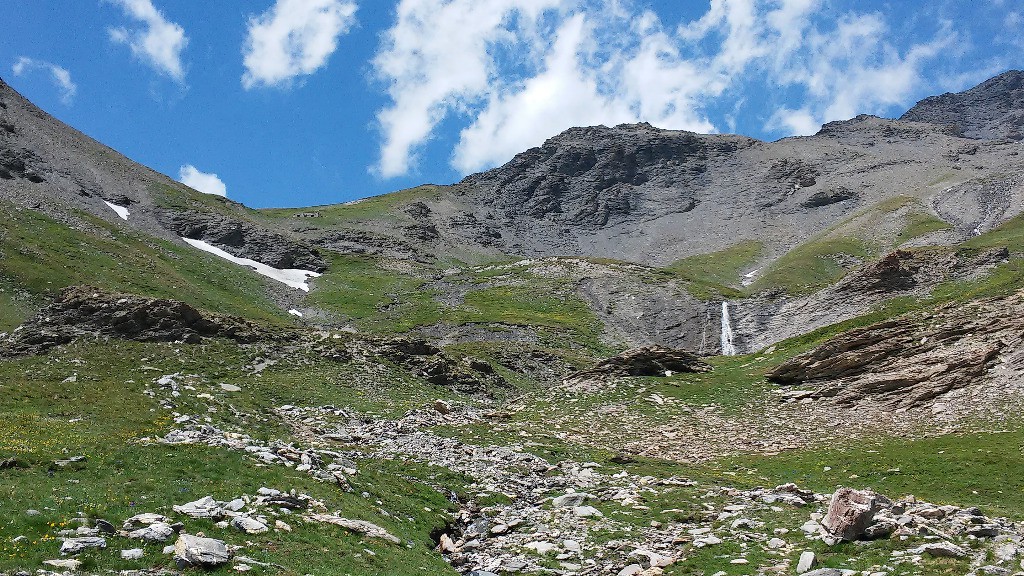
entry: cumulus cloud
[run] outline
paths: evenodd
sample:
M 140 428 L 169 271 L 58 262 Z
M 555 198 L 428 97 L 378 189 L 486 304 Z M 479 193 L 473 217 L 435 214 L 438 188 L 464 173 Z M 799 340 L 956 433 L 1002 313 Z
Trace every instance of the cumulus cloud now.
M 814 30 L 809 34 L 805 49 L 810 57 L 803 63 L 788 63 L 778 70 L 780 84 L 802 87 L 807 93 L 806 104 L 799 110 L 780 109 L 768 122 L 767 128 L 786 131 L 791 134 L 809 134 L 815 132 L 821 124 L 828 121 L 849 118 L 859 113 L 880 113 L 891 106 L 903 104 L 923 81 L 922 74 L 923 64 L 957 43 L 957 36 L 948 24 L 930 41 L 914 45 L 901 54 L 887 41 L 892 32 L 879 14 L 849 15 L 841 19 L 833 30 L 825 32 Z
M 488 87 L 498 87 L 498 64 L 494 56 L 502 44 L 507 48 L 504 53 L 516 52 L 527 67 L 533 67 L 543 54 L 531 45 L 541 44 L 537 37 L 542 28 L 541 17 L 544 13 L 558 9 L 565 0 L 403 0 L 398 4 L 396 24 L 384 35 L 382 48 L 372 62 L 378 77 L 387 84 L 392 104 L 377 115 L 385 137 L 377 170 L 384 176 L 395 176 L 407 173 L 412 166 L 415 149 L 428 138 L 441 119 L 451 112 L 463 110 L 488 95 Z
M 299 76 L 312 74 L 326 64 L 328 59 L 336 51 L 338 38 L 349 31 L 355 21 L 356 3 L 349 0 L 277 0 L 273 6 L 261 15 L 250 19 L 248 27 L 248 35 L 243 49 L 245 72 L 242 78 L 243 87 L 249 89 L 259 86 L 272 86 L 285 84 Z
M 169 76 L 180 83 L 184 80 L 185 73 L 181 54 L 189 42 L 182 26 L 170 21 L 153 5 L 152 0 L 105 0 L 120 7 L 128 17 L 136 21 L 139 26 L 110 28 L 108 32 L 112 41 L 128 45 L 135 56 L 146 62 L 156 70 Z
M 198 191 L 208 194 L 226 197 L 226 186 L 222 180 L 214 173 L 205 173 L 200 171 L 190 163 L 181 167 L 179 171 L 179 181 L 188 186 Z
M 711 0 L 708 10 L 697 20 L 669 24 L 628 0 L 400 0 L 394 25 L 386 34 L 372 66 L 385 86 L 391 103 L 377 113 L 383 142 L 375 172 L 386 177 L 406 174 L 415 167 L 417 151 L 434 135 L 442 121 L 464 123 L 452 156 L 452 165 L 463 174 L 492 166 L 572 125 L 645 121 L 667 128 L 717 132 L 711 111 L 723 97 L 753 93 L 763 100 L 796 94 L 798 109 L 781 109 L 768 120 L 768 127 L 786 135 L 813 132 L 823 122 L 901 104 L 923 83 L 922 68 L 958 40 L 948 24 L 933 37 L 899 51 L 892 43 L 893 32 L 879 14 L 831 14 L 826 0 Z M 738 110 L 734 109 L 718 121 L 731 128 Z
M 45 61 L 29 58 L 23 56 L 18 58 L 12 67 L 13 74 L 17 76 L 35 71 L 42 71 L 48 74 L 54 84 L 60 91 L 62 103 L 69 106 L 72 104 L 77 92 L 77 85 L 72 79 L 69 71 L 61 66 Z

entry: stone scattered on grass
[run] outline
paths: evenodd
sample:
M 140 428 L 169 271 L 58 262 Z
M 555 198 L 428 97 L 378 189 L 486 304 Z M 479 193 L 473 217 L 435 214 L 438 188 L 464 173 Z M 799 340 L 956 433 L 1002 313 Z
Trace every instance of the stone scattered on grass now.
M 368 537 L 381 539 L 396 544 L 400 544 L 401 540 L 381 527 L 366 521 L 346 519 L 338 516 L 327 514 L 310 514 L 304 518 L 308 521 L 331 524 L 339 526 L 345 529 Z
M 205 538 L 182 533 L 174 545 L 174 559 L 180 569 L 191 567 L 210 568 L 222 565 L 230 561 L 231 555 L 224 541 L 209 538 Z
M 120 554 L 121 558 L 127 560 L 138 560 L 144 557 L 144 550 L 140 548 L 135 548 L 133 549 L 120 550 Z
M 61 546 L 60 551 L 60 555 L 75 555 L 91 548 L 106 548 L 107 544 L 106 539 L 101 537 L 84 537 L 80 538 L 69 538 L 65 539 Z
M 73 571 L 77 571 L 81 568 L 82 562 L 74 559 L 58 559 L 54 560 L 47 560 L 43 561 L 44 565 L 64 570 Z

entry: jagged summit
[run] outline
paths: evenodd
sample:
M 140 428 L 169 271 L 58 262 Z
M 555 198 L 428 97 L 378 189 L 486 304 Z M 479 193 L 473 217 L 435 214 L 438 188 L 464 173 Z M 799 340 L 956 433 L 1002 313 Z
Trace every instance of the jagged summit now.
M 923 99 L 899 119 L 945 125 L 952 125 L 966 137 L 989 140 L 1006 139 L 1018 141 L 1024 139 L 1024 71 L 1012 70 L 990 79 L 971 89 L 957 93 L 948 93 Z

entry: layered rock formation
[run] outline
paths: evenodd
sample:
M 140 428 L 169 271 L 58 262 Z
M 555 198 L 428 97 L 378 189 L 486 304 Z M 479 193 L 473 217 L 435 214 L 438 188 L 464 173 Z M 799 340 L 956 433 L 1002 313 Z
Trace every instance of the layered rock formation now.
M 827 399 L 845 405 L 869 402 L 896 408 L 921 406 L 955 390 L 986 385 L 996 381 L 1017 378 L 1024 364 L 1024 292 L 1009 297 L 944 305 L 931 314 L 903 316 L 841 334 L 812 350 L 790 359 L 767 374 L 769 380 L 783 385 L 800 386 L 801 390 L 788 393 L 789 398 Z

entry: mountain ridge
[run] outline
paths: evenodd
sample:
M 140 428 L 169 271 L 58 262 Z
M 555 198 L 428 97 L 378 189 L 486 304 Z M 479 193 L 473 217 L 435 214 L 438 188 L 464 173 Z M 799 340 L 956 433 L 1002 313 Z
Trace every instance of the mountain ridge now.
M 492 337 L 446 321 L 438 309 L 469 306 L 464 296 L 533 283 L 529 278 L 474 282 L 437 280 L 447 265 L 478 275 L 472 267 L 519 259 L 590 258 L 552 268 L 551 290 L 592 310 L 602 325 L 602 342 L 682 346 L 712 352 L 719 333 L 706 320 L 720 299 L 734 299 L 741 351 L 770 345 L 779 339 L 853 317 L 878 301 L 876 294 L 835 303 L 826 289 L 851 272 L 896 249 L 928 245 L 953 247 L 1000 225 L 1024 211 L 1023 167 L 1016 141 L 967 138 L 945 119 L 966 101 L 974 102 L 977 117 L 1012 118 L 1020 73 L 1011 71 L 958 95 L 923 100 L 904 117 L 928 108 L 935 123 L 862 116 L 826 124 L 816 135 L 765 142 L 739 135 L 704 135 L 637 124 L 572 128 L 494 168 L 446 186 L 431 185 L 351 203 L 308 208 L 252 210 L 227 199 L 203 195 L 135 163 L 76 131 L 70 131 L 2 84 L 1 141 L 7 156 L 27 159 L 19 175 L 0 180 L 0 197 L 24 207 L 42 206 L 50 216 L 103 237 L 111 232 L 80 215 L 85 212 L 117 229 L 127 228 L 193 250 L 180 239 L 200 240 L 232 255 L 280 268 L 301 268 L 329 275 L 315 281 L 311 298 L 271 285 L 266 297 L 283 313 L 292 309 L 318 324 L 347 326 L 370 317 L 406 324 L 392 316 L 410 305 L 415 312 L 412 333 L 445 339 Z M 360 257 L 377 261 L 389 283 L 412 292 L 386 292 L 372 308 L 359 311 L 330 299 Z M 729 262 L 716 273 L 701 258 Z M 604 261 L 640 264 L 646 268 L 600 264 Z M 123 220 L 110 204 L 132 213 Z M 429 301 L 415 290 L 432 290 Z M 539 328 L 531 324 L 523 339 Z
M 0 293 L 0 434 L 0 574 L 155 576 L 192 573 L 199 565 L 216 573 L 493 576 L 515 573 L 640 576 L 778 574 L 891 576 L 1014 574 L 1022 556 L 1024 405 L 1024 168 L 1019 140 L 965 138 L 962 127 L 945 122 L 962 100 L 950 97 L 927 104 L 939 124 L 864 116 L 825 125 L 816 136 L 769 141 L 661 130 L 643 124 L 572 129 L 498 167 L 448 186 L 428 185 L 344 205 L 258 211 L 178 185 L 57 122 L 0 86 Z

